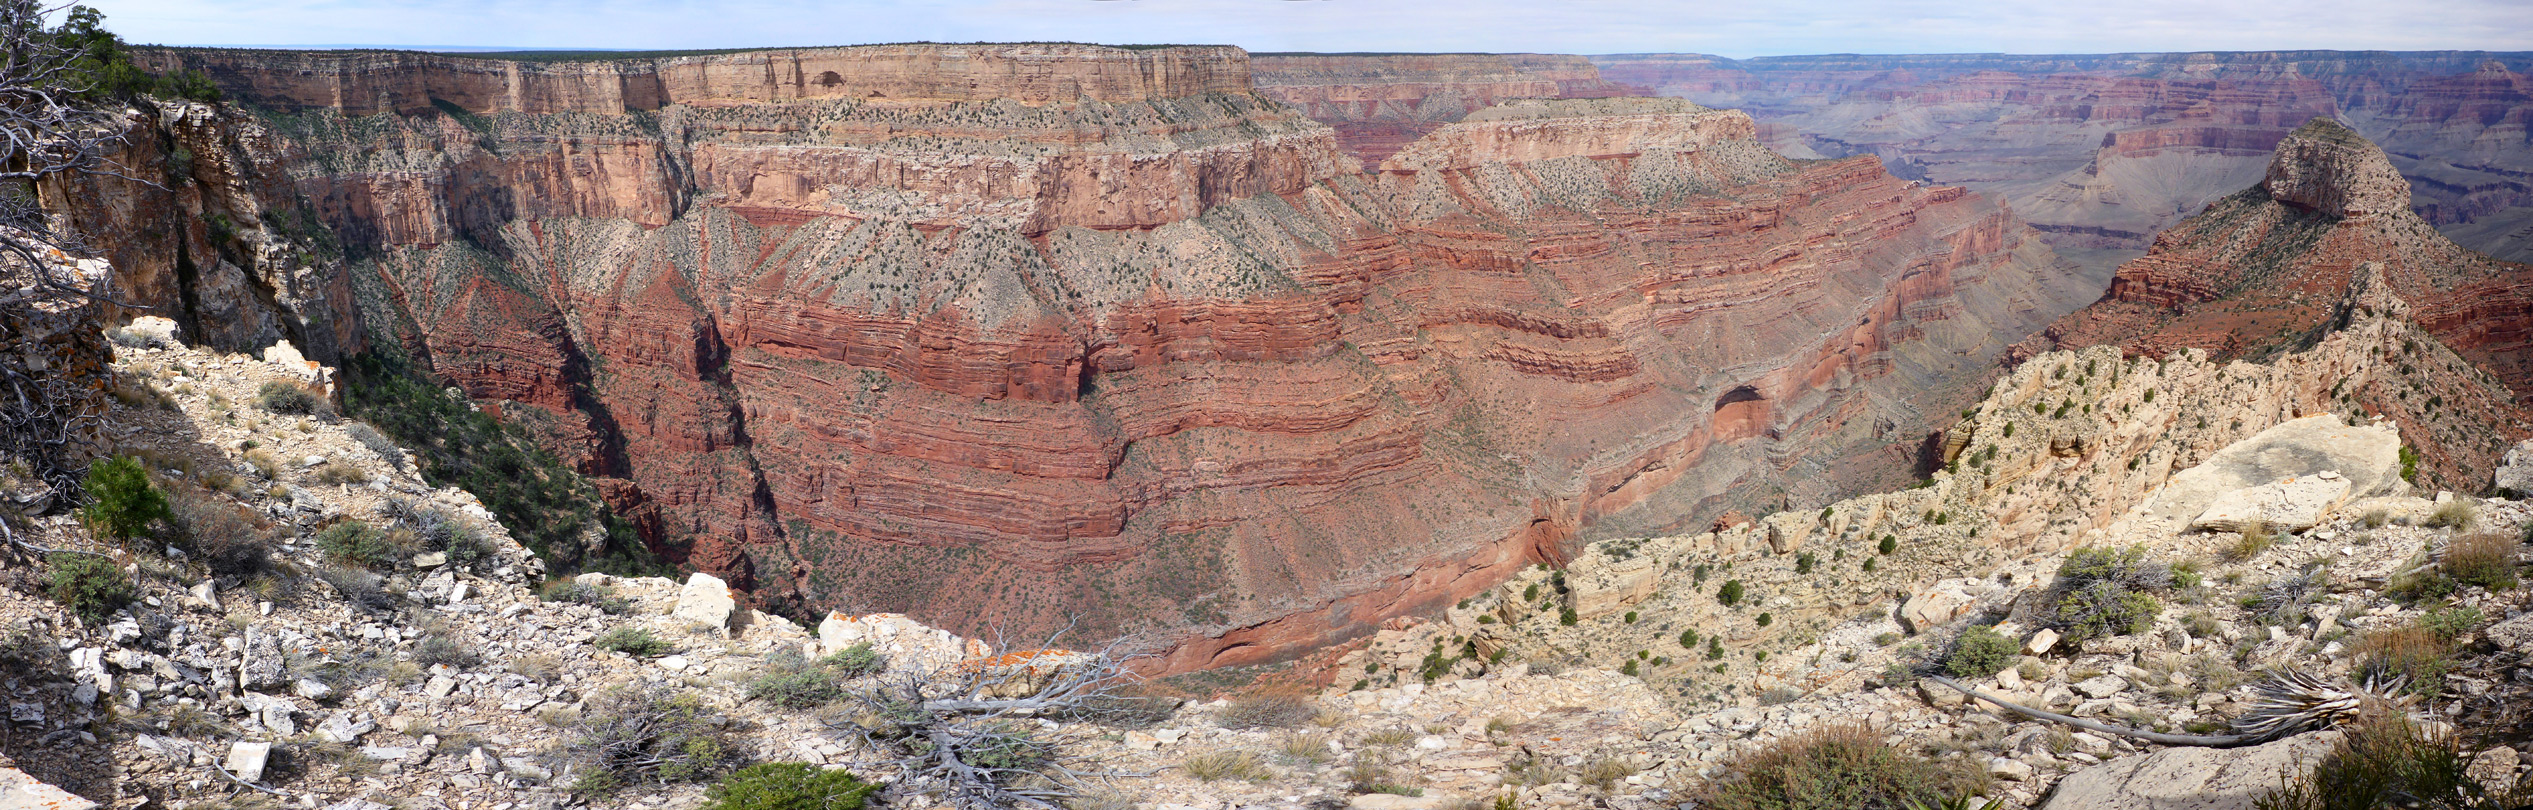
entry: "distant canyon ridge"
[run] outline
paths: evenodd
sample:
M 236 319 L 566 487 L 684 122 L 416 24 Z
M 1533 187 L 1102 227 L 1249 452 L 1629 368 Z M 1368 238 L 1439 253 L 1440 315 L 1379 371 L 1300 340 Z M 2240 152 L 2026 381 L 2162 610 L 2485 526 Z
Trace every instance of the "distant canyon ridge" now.
M 2337 116 L 2385 144 L 2423 218 L 2465 246 L 2503 255 L 2527 246 L 2526 58 L 2503 55 L 2225 55 L 2221 57 L 1853 57 L 1735 62 L 1699 56 L 1255 55 L 1225 47 L 902 45 L 549 61 L 386 52 L 145 50 L 150 66 L 205 70 L 232 102 L 169 106 L 135 116 L 131 162 L 165 170 L 158 187 L 103 181 L 65 201 L 85 230 L 110 235 L 124 293 L 176 314 L 193 341 L 244 349 L 286 336 L 331 359 L 378 352 L 424 365 L 488 409 L 535 428 L 665 554 L 803 610 L 900 611 L 971 634 L 1064 625 L 1161 642 L 1170 671 L 1265 661 L 1460 599 L 1593 537 L 1701 526 L 1723 511 L 1804 508 L 1905 482 L 2021 341 L 2102 296 L 2117 259 L 2142 251 L 2158 230 L 2258 181 L 2273 147 L 2309 117 Z

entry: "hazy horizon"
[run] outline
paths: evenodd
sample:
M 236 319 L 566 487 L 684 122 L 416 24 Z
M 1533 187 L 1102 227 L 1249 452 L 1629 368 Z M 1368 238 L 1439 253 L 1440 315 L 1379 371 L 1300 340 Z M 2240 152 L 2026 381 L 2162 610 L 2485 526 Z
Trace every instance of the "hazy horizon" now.
M 1584 0 L 1555 5 L 1494 0 L 869 0 L 841 4 L 786 0 L 581 0 L 577 2 L 505 3 L 490 0 L 89 0 L 126 41 L 181 46 L 288 48 L 388 48 L 422 50 L 687 50 L 841 46 L 893 42 L 1081 41 L 1108 44 L 1227 44 L 1255 52 L 1536 53 L 1699 53 L 1733 57 L 1845 54 L 2075 54 L 2311 50 L 2368 51 L 2533 51 L 2533 4 L 2512 0 L 2443 0 L 2395 5 L 2365 0 L 2316 0 L 2287 9 L 2264 0 L 2142 0 L 2118 7 L 2069 8 L 2003 0 L 1794 0 L 1768 5 L 1697 0 L 1672 3 Z

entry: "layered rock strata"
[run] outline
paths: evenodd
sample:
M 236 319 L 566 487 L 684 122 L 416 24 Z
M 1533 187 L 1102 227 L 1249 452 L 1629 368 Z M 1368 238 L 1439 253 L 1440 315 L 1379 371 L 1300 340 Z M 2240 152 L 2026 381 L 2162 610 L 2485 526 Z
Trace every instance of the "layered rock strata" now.
M 1798 56 L 1735 60 L 1692 54 L 1648 54 L 1593 57 L 1605 77 L 1649 92 L 1746 109 L 1772 125 L 1770 145 L 1793 154 L 1877 154 L 1899 174 L 2001 195 L 2062 249 L 2111 251 L 2099 259 L 2106 265 L 2146 246 L 2155 233 L 2259 178 L 2269 150 L 2286 133 L 2314 116 L 2335 117 L 2384 146 L 2411 184 L 2418 214 L 2470 248 L 2519 262 L 2533 256 L 2533 146 L 2526 124 L 2533 111 L 2533 55 L 2521 53 L 2288 51 L 2284 52 L 2059 55 Z
M 1468 114 L 1504 101 L 1529 98 L 1597 98 L 1638 94 L 1631 89 L 1602 79 L 1594 65 L 1582 56 L 1538 54 L 1255 54 L 1250 65 L 1258 93 L 1291 106 L 1336 130 L 1339 148 L 1370 171 L 1405 145 Z
M 516 112 L 491 102 L 301 108 L 307 95 L 238 82 L 231 91 L 271 112 L 299 159 L 288 174 L 361 259 L 349 271 L 374 346 L 422 359 L 491 409 L 540 428 L 669 551 L 778 603 L 900 612 L 969 632 L 1083 623 L 1094 634 L 1201 632 L 1160 659 L 1168 670 L 1241 663 L 1369 630 L 1383 617 L 1451 602 L 1532 561 L 1560 558 L 1576 534 L 1704 520 L 1723 507 L 1821 499 L 1895 478 L 1924 434 L 2010 342 L 2092 294 L 2017 219 L 1977 196 L 1895 180 L 1870 159 L 1790 162 L 1760 146 L 1750 118 L 1667 99 L 1522 102 L 1443 126 L 1361 176 L 1331 130 L 1257 94 L 1152 79 L 1131 99 L 1097 88 L 1114 65 L 1218 61 L 1205 76 L 1243 76 L 1237 55 L 1048 45 L 1013 49 L 907 46 L 954 75 L 999 75 L 1014 58 L 1071 95 L 980 85 L 975 94 L 754 100 L 755 72 L 637 111 Z M 254 75 L 297 71 L 295 56 Z
M 2523 405 L 2533 398 L 2533 267 L 2489 259 L 2453 244 L 2411 211 L 2409 188 L 2382 151 L 2338 123 L 2316 118 L 2281 141 L 2262 181 L 2161 234 L 2149 254 L 2121 266 L 2102 300 L 2051 325 L 2033 344 L 2066 347 L 2113 344 L 2150 357 L 2185 347 L 2205 349 L 2221 357 L 2260 355 L 2294 345 L 2335 316 L 2327 297 L 2366 273 L 2379 272 L 2396 294 L 2415 302 L 2419 326 L 2469 361 L 2421 355 L 2409 361 L 2457 376 L 2498 381 L 2513 391 L 2501 397 L 2457 397 L 2427 389 L 2367 401 L 2366 405 L 2430 432 L 2433 441 L 2419 442 L 2439 480 L 2464 491 L 2479 491 L 2505 448 L 2498 435 L 2470 425 L 2520 425 Z

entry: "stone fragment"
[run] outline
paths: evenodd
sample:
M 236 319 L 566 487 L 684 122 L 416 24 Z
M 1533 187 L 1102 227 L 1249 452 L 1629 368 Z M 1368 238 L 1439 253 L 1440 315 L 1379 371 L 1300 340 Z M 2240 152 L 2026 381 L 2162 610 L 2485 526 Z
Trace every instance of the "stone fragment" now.
M 1958 618 L 1975 603 L 1975 598 L 1965 591 L 1956 580 L 1945 580 L 1929 590 L 1912 595 L 1902 606 L 1898 617 L 1911 633 L 1922 633 Z
M 2330 470 L 2317 474 L 2291 477 L 2283 480 L 2236 490 L 2217 497 L 2208 509 L 2191 522 L 2191 528 L 2207 531 L 2239 532 L 2255 524 L 2279 531 L 2299 532 L 2311 529 L 2346 500 L 2350 490 L 2349 480 Z
M 2014 782 L 2022 782 L 2030 780 L 2034 774 L 2033 768 L 2027 763 L 2008 757 L 1994 757 L 1989 760 L 1987 768 L 1989 773 L 1999 779 Z
M 2533 439 L 2527 439 L 2517 443 L 2505 454 L 2493 477 L 2494 488 L 2501 494 L 2518 499 L 2533 499 Z
M 429 552 L 413 557 L 411 562 L 414 567 L 423 569 L 436 568 L 446 563 L 446 552 Z
M 0 767 L 0 810 L 94 810 L 99 804 L 41 781 L 13 767 Z
M 347 800 L 326 806 L 322 810 L 395 810 L 391 806 L 363 799 L 347 799 Z
M 337 712 L 316 729 L 320 735 L 336 743 L 352 744 L 377 727 L 375 722 L 364 720 L 355 722 L 352 718 L 351 712 Z
M 2407 484 L 2400 476 L 2400 434 L 2391 424 L 2348 426 L 2332 413 L 2284 422 L 2219 450 L 2205 462 L 2177 473 L 2139 508 L 2145 523 L 2176 532 L 2205 512 L 2222 497 L 2239 490 L 2331 470 L 2346 479 L 2350 500 L 2406 492 Z
M 2497 646 L 2521 654 L 2533 655 L 2533 613 L 2528 613 L 2487 627 L 2482 633 L 2483 638 Z
M 2329 751 L 2341 735 L 2336 731 L 2323 731 L 2247 748 L 2225 749 L 2181 747 L 2124 757 L 2075 772 L 2059 782 L 2044 810 L 2252 810 L 2257 797 L 2277 787 L 2280 773 L 2300 773 Z
M 2106 699 L 2123 691 L 2128 687 L 2128 681 L 2113 675 L 2102 675 L 2073 684 L 2074 690 L 2091 698 Z
M 253 783 L 261 780 L 269 760 L 272 744 L 268 742 L 247 742 L 241 741 L 232 744 L 226 758 L 225 767 L 230 774 L 243 781 Z
M 325 700 L 333 694 L 333 689 L 322 682 L 304 678 L 296 681 L 293 685 L 293 693 L 300 697 L 312 700 Z
M 424 690 L 425 695 L 434 699 L 446 698 L 455 688 L 457 683 L 453 679 L 446 676 L 434 676 L 427 681 Z
M 718 628 L 726 628 L 736 605 L 735 597 L 722 579 L 700 572 L 692 573 L 682 588 L 672 613 L 674 617 Z
M 285 661 L 278 637 L 260 622 L 247 627 L 245 647 L 239 673 L 240 682 L 243 688 L 260 691 L 281 686 L 285 678 Z

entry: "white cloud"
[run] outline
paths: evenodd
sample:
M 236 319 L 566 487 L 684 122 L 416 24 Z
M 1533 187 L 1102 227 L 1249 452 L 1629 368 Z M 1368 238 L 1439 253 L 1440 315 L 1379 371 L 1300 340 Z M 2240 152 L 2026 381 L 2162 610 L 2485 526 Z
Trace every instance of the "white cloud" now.
M 2518 0 L 2296 0 L 2128 0 L 2118 3 L 2032 2 L 2025 0 L 1201 0 L 547 0 L 90 0 L 129 41 L 180 44 L 485 46 L 665 49 L 847 44 L 890 41 L 1065 40 L 1122 43 L 1228 43 L 1255 50 L 1376 51 L 1702 52 L 1736 56 L 1807 53 L 2084 52 L 2317 49 L 2533 49 L 2533 4 Z

